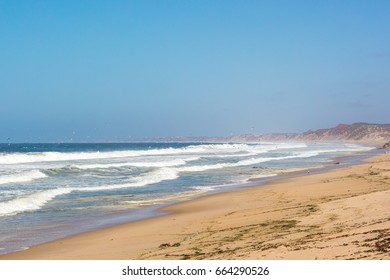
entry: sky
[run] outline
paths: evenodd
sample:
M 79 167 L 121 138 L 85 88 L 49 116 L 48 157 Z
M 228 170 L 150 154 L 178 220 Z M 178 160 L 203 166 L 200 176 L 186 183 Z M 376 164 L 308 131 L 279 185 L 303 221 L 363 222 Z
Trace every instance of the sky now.
M 366 122 L 377 123 L 390 123 L 390 1 L 329 0 L 317 1 L 250 0 L 138 1 L 92 1 L 78 0 L 56 1 L 0 0 L 0 142 L 77 142 L 171 136 L 226 136 L 243 133 L 302 132 L 311 129 L 332 127 L 340 123 Z

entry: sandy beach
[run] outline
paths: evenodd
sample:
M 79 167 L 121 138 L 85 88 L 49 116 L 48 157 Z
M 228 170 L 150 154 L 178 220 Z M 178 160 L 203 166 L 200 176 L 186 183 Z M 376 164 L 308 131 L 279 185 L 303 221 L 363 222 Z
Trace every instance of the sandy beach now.
M 332 259 L 390 259 L 390 153 L 384 153 L 368 159 L 362 164 L 339 168 L 323 173 L 276 180 L 264 185 L 210 195 L 164 208 L 165 215 L 85 233 L 39 245 L 23 251 L 0 256 L 0 259 Z

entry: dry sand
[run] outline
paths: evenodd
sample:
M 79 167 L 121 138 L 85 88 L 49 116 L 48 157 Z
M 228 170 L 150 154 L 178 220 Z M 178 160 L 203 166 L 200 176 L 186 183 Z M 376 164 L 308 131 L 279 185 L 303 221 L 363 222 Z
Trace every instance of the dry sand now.
M 1 256 L 0 259 L 390 259 L 390 154 L 383 154 L 367 160 L 365 164 L 341 168 L 324 173 L 278 180 L 260 186 L 216 194 L 177 204 L 163 209 L 171 214 L 81 234 L 36 246 L 24 251 Z

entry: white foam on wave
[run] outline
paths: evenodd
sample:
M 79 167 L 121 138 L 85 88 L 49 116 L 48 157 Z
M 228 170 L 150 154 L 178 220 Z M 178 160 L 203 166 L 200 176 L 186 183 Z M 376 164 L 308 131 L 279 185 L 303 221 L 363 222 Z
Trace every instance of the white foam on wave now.
M 47 162 L 67 161 L 82 160 L 101 159 L 114 158 L 129 157 L 141 155 L 143 154 L 139 151 L 115 151 L 113 152 L 90 152 L 70 153 L 54 152 L 32 153 L 21 154 L 21 153 L 4 154 L 0 155 L 0 164 L 17 164 L 24 163 Z M 152 154 L 152 152 L 149 153 Z
M 159 169 L 152 171 L 138 177 L 134 178 L 128 183 L 102 186 L 79 188 L 73 189 L 79 191 L 94 191 L 111 190 L 125 188 L 140 187 L 148 185 L 157 183 L 168 180 L 173 180 L 178 178 L 178 173 L 174 169 L 170 168 L 159 168 Z
M 331 149 L 324 149 L 312 150 L 320 154 L 325 153 L 332 153 L 351 152 L 368 151 L 376 148 L 374 147 L 367 147 L 363 146 L 351 145 L 352 146 L 348 146 Z
M 184 165 L 188 162 L 198 160 L 201 158 L 199 157 L 192 157 L 190 158 L 182 159 L 178 159 L 167 161 L 153 161 L 145 162 L 147 161 L 131 162 L 118 163 L 104 164 L 95 164 L 75 165 L 70 166 L 73 167 L 84 170 L 91 169 L 102 169 L 117 168 L 130 166 L 139 167 L 167 167 Z
M 6 153 L 0 154 L 0 164 L 18 164 L 23 163 L 46 162 L 66 161 L 83 160 L 99 159 L 118 158 L 131 157 L 165 155 L 191 154 L 204 153 L 208 154 L 211 153 L 225 153 L 229 151 L 236 151 L 243 150 L 249 145 L 241 144 L 211 144 L 209 145 L 196 145 L 180 148 L 167 148 L 161 149 L 139 150 L 114 151 L 108 152 L 81 152 L 77 153 L 69 152 L 52 152 L 30 153 Z
M 216 147 L 212 145 L 205 146 L 203 152 L 208 152 L 211 157 L 225 158 L 232 157 L 243 157 L 252 156 L 265 153 L 272 151 L 278 150 L 289 149 L 306 148 L 308 144 L 302 143 L 262 143 L 258 144 L 225 144 L 215 145 Z M 209 153 L 214 150 L 219 152 L 224 151 L 224 154 L 218 154 Z
M 142 206 L 154 205 L 167 202 L 172 201 L 184 200 L 195 196 L 208 191 L 207 189 L 197 189 L 193 188 L 193 190 L 166 196 L 156 198 L 137 200 L 122 201 L 121 204 L 127 205 Z
M 209 165 L 191 166 L 179 167 L 175 169 L 179 172 L 198 172 L 216 169 L 219 169 L 232 167 L 236 167 L 252 165 L 265 162 L 274 161 L 297 158 L 304 158 L 317 156 L 319 153 L 312 151 L 305 151 L 307 152 L 302 152 L 287 156 L 279 157 L 262 157 L 246 159 L 235 163 L 222 163 Z
M 203 165 L 193 166 L 189 166 L 179 167 L 175 169 L 179 172 L 198 172 L 215 169 L 220 169 L 232 166 L 231 163 L 219 163 L 221 164 Z
M 49 201 L 53 199 L 54 197 L 71 192 L 73 190 L 70 188 L 60 188 L 56 189 L 47 190 L 31 194 L 13 199 L 12 200 L 0 203 L 0 216 L 12 215 L 27 211 L 32 211 L 40 209 L 43 206 Z
M 25 182 L 29 182 L 34 180 L 43 178 L 47 177 L 47 175 L 38 170 L 31 170 L 31 171 L 16 173 L 18 174 L 5 175 L 0 177 L 0 185 L 3 184 L 18 183 Z
M 248 184 L 248 181 L 252 179 L 258 179 L 272 177 L 279 175 L 274 173 L 273 173 L 270 173 L 266 174 L 259 174 L 255 176 L 247 178 L 240 180 L 235 181 L 237 182 L 227 184 L 217 185 L 196 186 L 195 186 L 191 188 L 198 191 L 205 192 L 214 191 L 220 189 L 224 189 L 228 188 L 237 187 L 237 185 L 241 185 Z
M 84 192 L 110 190 L 137 187 L 158 183 L 167 180 L 173 180 L 178 178 L 178 172 L 171 168 L 159 168 L 159 169 L 152 171 L 131 180 L 128 183 L 90 187 L 75 187 L 51 189 L 34 193 L 20 197 L 18 197 L 8 201 L 0 203 L 0 216 L 15 215 L 24 212 L 37 210 L 41 208 L 56 197 L 60 195 L 68 194 L 75 191 Z
M 57 196 L 77 191 L 81 192 L 109 190 L 127 188 L 140 187 L 161 182 L 167 180 L 173 180 L 179 177 L 180 172 L 200 172 L 208 170 L 244 166 L 251 165 L 271 161 L 298 158 L 303 158 L 314 157 L 329 150 L 311 150 L 307 151 L 294 152 L 287 156 L 273 157 L 255 157 L 231 163 L 221 163 L 208 165 L 190 166 L 179 166 L 185 164 L 185 160 L 181 161 L 181 159 L 163 162 L 151 162 L 147 163 L 143 162 L 139 164 L 155 164 L 150 167 L 159 167 L 155 170 L 134 178 L 123 184 L 83 187 L 75 187 L 51 189 L 17 197 L 11 200 L 0 203 L 0 216 L 9 215 L 14 215 L 23 212 L 37 210 L 41 208 Z M 250 148 L 256 148 L 256 146 L 250 146 L 245 144 L 234 145 L 233 149 L 229 149 L 229 144 L 221 145 L 205 145 L 176 149 L 178 153 L 183 153 L 183 150 L 190 150 L 194 153 L 194 149 L 212 150 L 229 150 L 229 152 L 243 148 L 250 152 Z M 46 177 L 46 175 L 39 171 L 23 177 L 21 173 L 18 180 L 31 180 Z M 76 157 L 86 159 L 86 154 L 91 158 L 98 156 L 99 153 L 81 153 Z M 171 155 L 175 149 L 165 149 L 163 150 L 153 150 L 148 152 L 154 153 L 158 152 L 160 153 L 170 151 Z M 68 159 L 72 157 L 70 154 L 60 153 L 55 154 L 61 154 L 61 159 L 64 160 L 64 154 Z M 352 146 L 347 148 L 352 150 L 363 149 L 359 146 L 356 147 Z M 118 155 L 117 152 L 108 152 L 109 156 Z M 9 177 L 5 179 L 3 175 L 3 182 L 9 182 L 11 178 Z M 93 168 L 106 168 L 99 165 L 93 165 Z M 102 157 L 108 157 L 107 153 L 101 153 Z M 131 151 L 131 153 L 137 152 L 140 153 L 149 151 Z M 114 163 L 110 166 L 117 164 L 123 163 Z M 258 147 L 260 152 L 262 147 Z M 4 160 L 4 155 L 0 160 Z M 28 159 L 35 160 L 34 157 Z M 45 153 L 47 157 L 49 153 Z M 164 167 L 160 167 L 162 163 Z
M 169 155 L 190 154 L 194 155 L 199 154 L 207 156 L 227 157 L 232 156 L 249 156 L 263 153 L 275 150 L 286 149 L 306 148 L 308 144 L 302 143 L 263 143 L 259 144 L 215 144 L 195 145 L 179 148 L 171 148 L 143 150 L 129 150 L 121 151 L 99 152 L 44 152 L 38 153 L 34 152 L 26 153 L 4 153 L 0 154 L 0 164 L 15 164 L 41 162 L 72 161 L 81 160 L 102 159 L 131 157 Z M 370 147 L 366 147 L 350 144 L 346 144 L 344 150 L 343 148 L 337 151 L 352 150 L 366 150 L 373 149 Z
M 183 150 L 198 153 L 208 153 L 217 152 L 215 153 L 222 152 L 237 152 L 241 151 L 246 150 L 251 146 L 247 144 L 237 144 L 233 143 L 231 144 L 213 144 L 195 145 L 191 145 L 187 147 L 183 148 Z
M 319 153 L 314 151 L 308 151 L 306 152 L 296 153 L 292 155 L 280 157 L 271 157 L 257 158 L 253 158 L 245 160 L 240 161 L 234 164 L 234 166 L 244 166 L 256 164 L 266 162 L 273 161 L 277 161 L 290 159 L 297 158 L 304 158 L 313 157 L 319 155 Z
M 345 144 L 345 147 L 353 150 L 360 151 L 364 151 L 376 149 L 376 147 L 367 146 L 363 146 L 355 144 Z
M 194 155 L 199 154 L 211 156 L 227 156 L 241 154 L 256 154 L 265 152 L 276 149 L 295 148 L 304 147 L 305 144 L 282 144 L 263 145 L 263 144 L 254 145 L 242 144 L 217 144 L 195 145 L 179 148 L 167 148 L 161 149 L 139 150 L 112 151 L 108 152 L 42 152 L 38 153 L 34 152 L 26 153 L 4 153 L 0 154 L 0 164 L 18 164 L 23 163 L 46 162 L 71 161 L 80 160 L 105 159 L 114 158 L 136 157 L 145 156 L 173 155 L 188 154 Z

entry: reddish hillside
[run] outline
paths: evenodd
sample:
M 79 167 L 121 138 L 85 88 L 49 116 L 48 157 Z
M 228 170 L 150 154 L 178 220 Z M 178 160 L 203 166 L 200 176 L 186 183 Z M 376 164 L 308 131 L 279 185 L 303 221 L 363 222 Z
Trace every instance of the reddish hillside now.
M 308 131 L 300 135 L 298 138 L 314 140 L 316 139 L 321 140 L 343 140 L 366 141 L 386 141 L 390 140 L 390 124 L 377 124 L 359 123 L 355 123 L 350 125 L 346 124 L 340 124 L 334 128 L 315 130 L 317 131 Z

